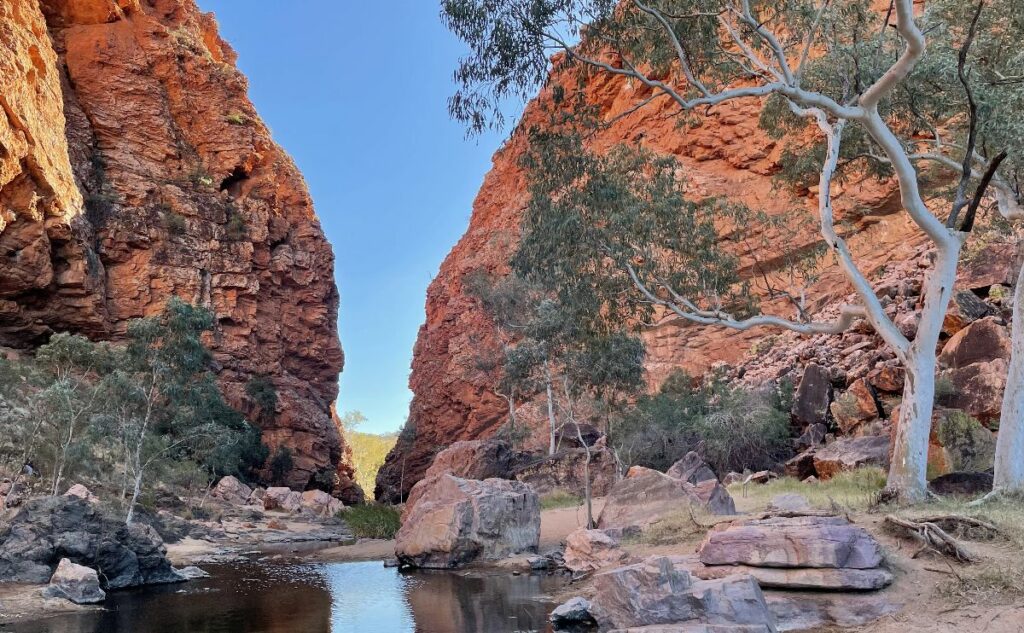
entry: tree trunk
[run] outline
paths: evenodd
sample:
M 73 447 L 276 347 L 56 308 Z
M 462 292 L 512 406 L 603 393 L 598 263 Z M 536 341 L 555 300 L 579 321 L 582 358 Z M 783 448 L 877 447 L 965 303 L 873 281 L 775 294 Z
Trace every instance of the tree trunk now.
M 134 508 L 141 491 L 142 475 L 141 469 L 136 473 L 134 480 L 133 493 L 129 504 L 125 521 L 126 525 L 130 525 L 132 522 L 134 514 Z
M 994 489 L 1010 491 L 1024 490 L 1024 265 L 1018 273 L 1014 295 L 1012 330 L 1012 348 L 1001 412 L 995 459 Z
M 550 370 L 546 361 L 545 363 L 545 378 L 548 416 L 549 422 L 549 456 L 554 455 L 556 451 L 556 420 L 554 410 L 553 396 Z

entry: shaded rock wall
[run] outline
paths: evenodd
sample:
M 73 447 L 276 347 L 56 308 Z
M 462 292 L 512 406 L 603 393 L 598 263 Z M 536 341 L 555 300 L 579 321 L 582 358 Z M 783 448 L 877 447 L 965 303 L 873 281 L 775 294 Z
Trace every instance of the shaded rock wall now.
M 247 81 L 234 66 L 236 54 L 218 34 L 213 15 L 201 13 L 193 0 L 4 0 L 0 5 L 0 262 L 0 345 L 27 349 L 42 343 L 53 331 L 72 330 L 97 338 L 118 340 L 131 319 L 156 314 L 174 294 L 215 311 L 218 326 L 209 341 L 219 365 L 220 382 L 230 402 L 262 425 L 267 444 L 293 450 L 294 468 L 287 480 L 294 487 L 304 487 L 318 471 L 338 468 L 344 446 L 330 413 L 344 359 L 336 331 L 338 293 L 333 280 L 334 256 L 317 219 L 304 180 L 288 156 L 275 144 L 247 97 Z M 257 407 L 245 396 L 245 384 L 253 375 L 268 375 L 278 391 L 279 403 L 276 414 L 257 416 Z
M 405 432 L 378 476 L 378 491 L 394 499 L 400 486 L 406 493 L 426 469 L 434 453 L 454 440 L 487 437 L 505 422 L 507 404 L 492 392 L 492 379 L 475 368 L 474 355 L 495 341 L 494 328 L 477 303 L 463 291 L 463 275 L 478 268 L 501 274 L 507 271 L 508 254 L 515 246 L 522 211 L 528 202 L 525 177 L 517 164 L 525 148 L 525 130 L 545 120 L 541 105 L 550 100 L 553 85 L 561 83 L 568 91 L 576 87 L 576 77 L 556 76 L 527 109 L 516 133 L 498 153 L 475 202 L 469 228 L 445 260 L 426 294 L 426 317 L 415 348 L 410 385 L 414 395 Z M 761 104 L 751 99 L 716 106 L 699 125 L 681 128 L 670 100 L 661 98 L 633 112 L 629 111 L 651 95 L 645 88 L 610 76 L 596 76 L 585 87 L 587 98 L 612 125 L 592 139 L 597 150 L 619 143 L 636 143 L 677 156 L 696 196 L 723 195 L 773 215 L 795 210 L 806 213 L 806 221 L 796 236 L 774 233 L 765 227 L 763 236 L 774 247 L 760 254 L 760 262 L 744 259 L 743 277 L 754 280 L 777 273 L 786 255 L 803 253 L 818 241 L 815 191 L 776 186 L 772 176 L 779 171 L 782 147 L 756 127 Z M 924 239 L 902 211 L 894 185 L 867 181 L 839 184 L 836 206 L 840 226 L 863 269 L 872 273 L 891 261 L 914 258 Z M 645 333 L 648 352 L 647 368 L 652 389 L 678 367 L 698 375 L 718 362 L 738 363 L 746 357 L 752 345 L 772 331 L 762 329 L 740 334 L 719 328 L 696 327 L 667 319 Z M 845 297 L 851 290 L 836 265 L 829 265 L 809 293 L 812 313 Z M 793 317 L 793 310 L 784 300 L 762 300 L 763 311 Z M 534 443 L 542 443 L 542 416 L 538 412 Z

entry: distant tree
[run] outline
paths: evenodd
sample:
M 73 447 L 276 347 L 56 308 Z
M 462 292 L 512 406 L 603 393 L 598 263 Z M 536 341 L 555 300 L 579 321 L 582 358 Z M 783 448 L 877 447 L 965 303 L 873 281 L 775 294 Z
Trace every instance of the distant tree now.
M 963 244 L 989 190 L 1006 217 L 1020 215 L 1021 178 L 1002 152 L 1017 151 L 1020 74 L 1020 12 L 1017 0 L 966 5 L 952 0 L 929 4 L 919 19 L 912 0 L 893 0 L 886 11 L 868 0 L 838 3 L 794 0 L 781 3 L 747 0 L 443 0 L 442 19 L 471 49 L 455 73 L 461 88 L 450 102 L 451 113 L 475 131 L 502 124 L 502 105 L 508 97 L 526 98 L 549 78 L 552 52 L 561 52 L 554 63 L 577 69 L 581 88 L 589 77 L 621 77 L 650 94 L 645 102 L 663 99 L 673 104 L 682 120 L 698 120 L 717 105 L 740 99 L 762 99 L 761 125 L 781 137 L 810 127 L 820 135 L 809 152 L 793 152 L 790 170 L 808 177 L 817 170 L 819 233 L 858 297 L 834 322 L 816 322 L 803 313 L 792 319 L 751 310 L 732 270 L 721 249 L 713 248 L 706 259 L 697 245 L 720 243 L 719 228 L 734 221 L 728 205 L 708 200 L 694 210 L 684 201 L 675 166 L 630 147 L 595 158 L 577 141 L 560 151 L 563 159 L 540 161 L 557 171 L 536 170 L 524 243 L 537 271 L 554 262 L 549 283 L 563 289 L 581 284 L 580 276 L 607 270 L 611 279 L 595 286 L 602 291 L 632 285 L 630 293 L 687 321 L 744 330 L 765 325 L 803 333 L 840 333 L 865 318 L 894 351 L 908 373 L 887 486 L 908 502 L 925 499 L 927 450 L 932 415 L 937 347 Z M 915 338 L 909 341 L 885 311 L 836 226 L 832 199 L 834 179 L 859 173 L 895 177 L 904 210 L 936 249 L 924 288 L 924 301 Z M 958 183 L 950 211 L 942 220 L 927 207 L 916 165 L 928 162 L 950 165 Z M 594 116 L 581 91 L 570 85 L 551 89 L 567 119 Z M 623 312 L 623 293 L 595 293 L 594 314 Z M 1004 464 L 1020 464 L 1024 441 L 1013 424 Z M 986 29 L 987 53 L 971 52 L 983 9 L 995 22 Z M 1011 384 L 1024 379 L 1024 354 L 1014 360 Z M 992 54 L 1007 72 L 987 69 L 985 54 Z M 954 127 L 956 142 L 946 141 L 941 133 L 947 122 Z M 999 108 L 1006 116 L 983 118 L 985 107 Z M 1024 477 L 1023 467 L 1005 475 L 1012 483 Z M 678 222 L 665 222 L 671 209 L 679 209 Z M 990 145 L 978 144 L 979 132 L 987 134 Z M 582 248 L 577 238 L 598 238 Z M 934 46 L 926 52 L 926 31 Z

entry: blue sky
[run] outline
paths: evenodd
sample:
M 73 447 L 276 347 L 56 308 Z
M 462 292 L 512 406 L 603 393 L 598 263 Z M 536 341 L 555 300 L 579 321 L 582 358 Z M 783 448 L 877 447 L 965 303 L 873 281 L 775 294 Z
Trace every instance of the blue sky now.
M 362 430 L 377 432 L 397 430 L 405 421 L 411 396 L 407 386 L 413 344 L 424 317 L 425 290 L 445 256 L 467 227 L 472 201 L 504 135 L 492 134 L 466 140 L 463 127 L 447 117 L 447 99 L 453 90 L 452 72 L 464 48 L 440 23 L 436 0 L 395 0 L 385 3 L 344 0 L 197 0 L 203 10 L 216 12 L 222 34 L 239 53 L 238 67 L 249 77 L 251 99 L 277 141 L 292 155 L 307 180 L 321 221 L 336 254 L 336 277 L 341 295 L 339 326 L 347 363 L 341 378 L 340 410 L 360 410 L 369 418 Z

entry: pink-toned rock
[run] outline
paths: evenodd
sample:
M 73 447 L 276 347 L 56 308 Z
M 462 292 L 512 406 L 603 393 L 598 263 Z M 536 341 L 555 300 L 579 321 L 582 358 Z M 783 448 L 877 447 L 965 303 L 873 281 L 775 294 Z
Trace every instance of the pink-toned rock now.
M 634 465 L 624 479 L 616 484 L 606 498 L 604 507 L 598 519 L 598 528 L 611 528 L 648 527 L 676 514 L 688 512 L 690 507 L 703 508 L 712 513 L 730 514 L 734 512 L 734 506 L 728 492 L 716 481 L 702 482 L 707 485 L 699 490 L 706 498 L 701 497 L 696 487 L 654 470 Z
M 862 425 L 879 417 L 878 407 L 875 402 L 875 398 L 871 388 L 866 380 L 862 378 L 857 380 L 841 395 L 831 405 L 831 411 L 834 419 L 844 434 L 851 435 Z
M 1001 406 L 1008 368 L 1007 360 L 998 359 L 988 362 L 978 362 L 960 368 L 947 370 L 940 374 L 953 386 L 953 393 L 943 402 L 946 406 L 962 410 L 983 423 L 988 424 L 998 421 L 1001 414 Z
M 511 478 L 515 462 L 515 455 L 508 443 L 500 440 L 472 440 L 455 442 L 435 456 L 431 465 L 424 476 L 428 477 L 447 472 L 459 478 L 470 479 Z
M 416 483 L 413 493 L 418 502 L 404 515 L 402 527 L 396 536 L 396 557 L 405 565 L 428 568 L 455 568 L 477 559 L 488 560 L 499 559 L 514 554 L 537 551 L 540 532 L 540 513 L 539 496 L 528 486 L 520 482 L 501 479 L 471 480 L 459 478 L 447 473 L 441 473 Z
M 952 336 L 946 343 L 939 358 L 940 363 L 949 368 L 958 369 L 977 363 L 985 363 L 998 360 L 1009 360 L 1011 353 L 1011 340 L 1006 328 L 993 317 L 988 317 L 972 323 Z
M 244 505 L 248 503 L 253 491 L 250 487 L 246 485 L 233 476 L 225 476 L 220 480 L 211 493 L 211 497 L 232 505 Z
M 615 564 L 619 564 L 629 556 L 621 548 L 618 541 L 603 531 L 580 528 L 568 535 L 564 552 L 564 563 L 566 568 L 573 572 L 591 572 Z
M 575 448 L 561 451 L 552 456 L 543 455 L 530 460 L 525 460 L 515 469 L 515 479 L 528 484 L 541 496 L 560 490 L 582 495 L 584 488 L 586 453 L 584 448 Z M 596 497 L 605 496 L 619 479 L 618 466 L 613 452 L 606 447 L 603 438 L 590 448 L 590 462 L 589 466 L 591 494 Z
M 840 472 L 853 470 L 862 466 L 874 466 L 887 467 L 889 459 L 890 440 L 888 436 L 880 435 L 849 438 L 841 438 L 832 443 L 813 451 L 812 456 L 815 473 L 819 479 L 828 479 Z
M 302 493 L 301 498 L 301 506 L 319 517 L 324 518 L 335 516 L 342 511 L 345 507 L 343 503 L 329 494 L 320 490 L 311 490 Z
M 43 591 L 44 597 L 53 597 L 64 598 L 78 604 L 91 604 L 105 601 L 105 593 L 100 586 L 98 575 L 96 570 L 72 562 L 67 558 L 62 558 L 48 585 Z
M 278 510 L 290 513 L 298 512 L 302 506 L 302 494 L 285 487 L 271 487 L 267 489 L 263 499 L 263 506 L 265 510 Z
M 668 476 L 693 484 L 697 484 L 704 481 L 712 480 L 717 481 L 718 477 L 704 461 L 698 453 L 691 451 L 682 458 L 673 464 L 666 472 Z
M 80 498 L 90 502 L 91 503 L 97 503 L 98 499 L 87 487 L 81 484 L 74 484 L 65 492 L 65 496 L 72 496 Z M 0 491 L 0 495 L 4 492 Z

